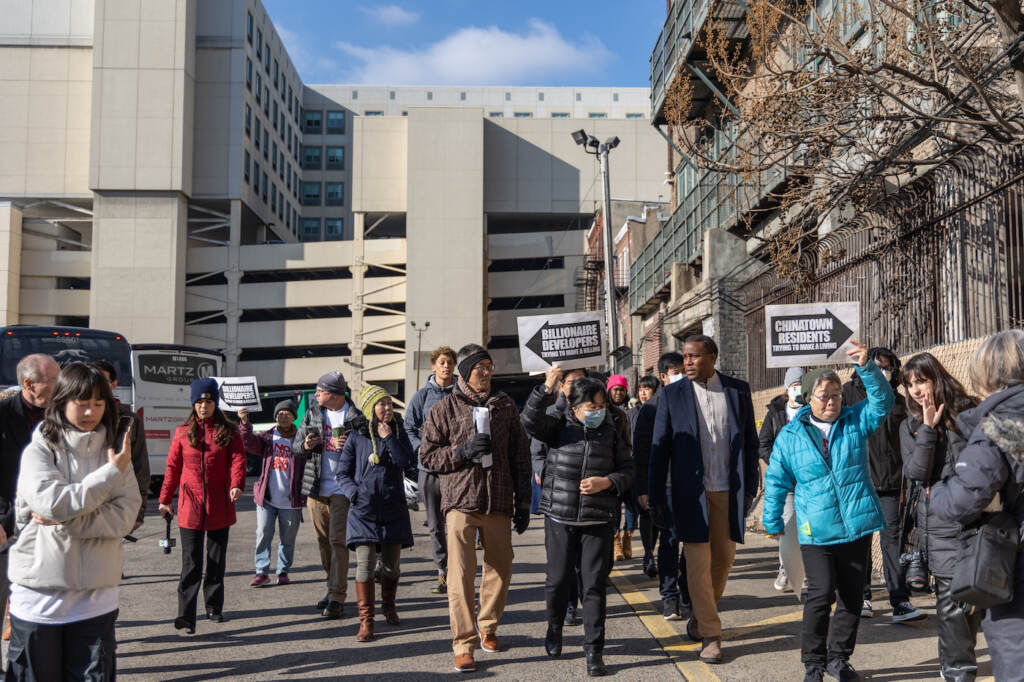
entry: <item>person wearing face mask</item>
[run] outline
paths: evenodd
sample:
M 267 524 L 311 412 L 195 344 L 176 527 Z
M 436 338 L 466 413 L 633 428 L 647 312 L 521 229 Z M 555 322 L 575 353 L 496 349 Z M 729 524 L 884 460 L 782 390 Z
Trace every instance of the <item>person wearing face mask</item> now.
M 744 542 L 745 522 L 759 487 L 758 442 L 749 383 L 716 371 L 718 348 L 714 340 L 704 334 L 688 337 L 683 348 L 685 378 L 665 387 L 660 396 L 651 448 L 649 492 L 653 518 L 672 527 L 676 538 L 683 542 L 686 559 L 687 582 L 693 604 L 693 614 L 686 628 L 688 638 L 704 642 L 698 658 L 704 663 L 717 664 L 723 661 L 721 640 L 722 626 L 717 606 L 724 593 L 737 545 Z M 657 482 L 669 480 L 667 488 Z
M 632 558 L 632 536 L 637 524 L 636 503 L 636 497 L 631 489 L 623 498 L 624 513 L 620 513 L 616 521 L 616 531 L 613 543 L 613 561 L 628 560 Z M 629 395 L 628 390 L 628 380 L 623 374 L 609 376 L 606 386 L 610 403 L 624 412 L 628 410 Z M 632 430 L 632 422 L 630 422 L 630 434 Z M 622 521 L 623 517 L 625 522 L 623 527 Z
M 531 392 L 523 412 L 523 421 L 528 434 L 547 445 L 540 510 L 545 516 L 545 542 L 547 557 L 547 572 L 545 581 L 547 626 L 545 649 L 549 656 L 560 656 L 562 648 L 562 629 L 571 583 L 575 581 L 573 557 L 578 555 L 583 586 L 584 644 L 588 676 L 607 675 L 602 656 L 605 640 L 606 580 L 611 564 L 611 547 L 620 499 L 632 486 L 634 466 L 628 443 L 608 411 L 609 397 L 601 382 L 586 377 L 576 380 L 568 396 L 569 409 L 560 417 L 550 416 L 545 409 L 552 401 L 563 370 L 555 365 L 547 371 L 545 384 Z
M 794 493 L 797 530 L 807 583 L 801 632 L 801 660 L 805 667 L 805 682 L 821 682 L 826 673 L 842 682 L 854 682 L 860 678 L 849 662 L 856 643 L 865 574 L 870 569 L 866 558 L 873 533 L 884 528 L 884 516 L 868 471 L 867 438 L 884 421 L 893 404 L 893 391 L 880 370 L 868 357 L 867 348 L 853 339 L 847 353 L 867 391 L 868 399 L 853 406 L 843 407 L 841 381 L 834 370 L 820 369 L 805 373 L 801 383 L 806 404 L 777 436 L 765 478 L 763 525 L 769 536 L 777 540 L 786 532 L 782 517 L 786 495 Z M 828 618 L 836 596 L 838 601 L 831 625 Z
M 775 397 L 768 405 L 766 414 L 759 435 L 759 456 L 768 466 L 774 441 L 781 430 L 796 414 L 803 405 L 802 398 L 801 379 L 805 371 L 799 367 L 791 367 L 786 371 L 784 382 L 786 393 Z M 773 588 L 781 592 L 793 589 L 788 580 L 786 568 L 783 563 L 782 549 L 779 551 L 780 567 Z M 787 524 L 794 513 L 793 495 L 789 494 L 786 499 L 783 515 L 783 522 Z
M 907 416 L 906 400 L 896 390 L 900 380 L 900 361 L 892 350 L 880 346 L 868 349 L 868 356 L 880 370 L 894 392 L 893 406 L 883 423 L 867 440 L 868 461 L 871 478 L 881 503 L 886 525 L 879 535 L 884 578 L 892 611 L 892 624 L 924 619 L 925 615 L 910 604 L 904 569 L 899 560 L 901 547 L 900 526 L 900 498 L 904 483 L 899 428 Z M 860 376 L 856 374 L 843 386 L 843 404 L 852 406 L 866 399 L 867 393 Z M 863 593 L 861 617 L 872 617 L 874 612 L 872 603 L 871 574 L 869 569 Z M 869 546 L 868 567 L 872 565 Z

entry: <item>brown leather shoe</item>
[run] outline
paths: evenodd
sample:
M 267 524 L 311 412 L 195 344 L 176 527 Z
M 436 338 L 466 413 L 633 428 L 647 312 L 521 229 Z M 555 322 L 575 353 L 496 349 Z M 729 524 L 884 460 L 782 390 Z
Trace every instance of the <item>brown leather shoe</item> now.
M 374 638 L 374 618 L 375 596 L 375 584 L 372 580 L 365 582 L 355 582 L 357 596 L 358 610 L 360 625 L 356 638 L 356 642 L 371 642 Z
M 710 637 L 705 639 L 703 648 L 699 656 L 699 660 L 707 664 L 719 664 L 723 662 L 723 657 L 720 637 Z
M 686 633 L 689 639 L 694 642 L 700 642 L 701 638 L 699 632 L 699 626 L 696 617 L 692 616 L 687 623 L 686 629 Z
M 489 652 L 496 652 L 500 651 L 498 639 L 495 634 L 483 634 L 481 640 L 481 648 Z
M 459 672 L 472 672 L 476 670 L 476 665 L 472 653 L 465 653 L 463 654 L 456 654 L 455 659 L 455 670 Z

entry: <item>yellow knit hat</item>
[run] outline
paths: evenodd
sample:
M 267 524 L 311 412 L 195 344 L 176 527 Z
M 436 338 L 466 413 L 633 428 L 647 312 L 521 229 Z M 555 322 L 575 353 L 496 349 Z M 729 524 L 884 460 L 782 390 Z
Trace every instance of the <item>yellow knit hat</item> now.
M 373 424 L 374 408 L 377 402 L 384 398 L 390 397 L 388 393 L 383 387 L 367 384 L 362 387 L 359 397 L 360 410 L 370 423 Z M 375 465 L 379 464 L 379 456 L 377 453 L 377 445 L 372 426 L 369 428 L 372 451 L 368 459 L 371 464 Z

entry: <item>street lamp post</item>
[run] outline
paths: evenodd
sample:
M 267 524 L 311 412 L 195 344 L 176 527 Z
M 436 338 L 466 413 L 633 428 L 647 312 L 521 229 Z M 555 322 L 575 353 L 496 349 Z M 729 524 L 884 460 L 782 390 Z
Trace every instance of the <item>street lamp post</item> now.
M 609 167 L 609 152 L 620 144 L 619 138 L 615 136 L 601 142 L 581 129 L 571 134 L 574 141 L 583 148 L 586 153 L 598 155 L 602 180 L 603 246 L 605 276 L 606 322 L 608 330 L 609 352 L 608 362 L 610 371 L 614 374 L 618 372 L 615 350 L 619 347 L 617 319 L 616 295 L 614 277 L 613 243 Z
M 422 335 L 430 327 L 430 322 L 426 321 L 423 325 L 422 328 L 418 327 L 415 321 L 410 321 L 410 325 L 418 335 L 417 346 L 417 352 L 415 358 L 415 362 L 417 378 L 417 384 L 415 388 L 417 391 L 420 386 L 420 368 L 421 363 L 420 359 L 422 339 Z

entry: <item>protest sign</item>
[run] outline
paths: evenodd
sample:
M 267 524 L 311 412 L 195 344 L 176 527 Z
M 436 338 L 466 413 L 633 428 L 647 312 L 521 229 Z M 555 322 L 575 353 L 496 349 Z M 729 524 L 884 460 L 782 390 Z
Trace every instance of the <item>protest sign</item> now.
M 218 406 L 221 410 L 234 412 L 242 408 L 252 411 L 258 411 L 262 408 L 259 396 L 259 390 L 256 377 L 249 376 L 247 377 L 214 377 L 218 384 L 219 390 L 219 401 Z
M 845 353 L 850 346 L 848 342 L 859 336 L 859 302 L 840 302 L 787 305 L 765 305 L 766 355 L 766 367 L 782 368 L 794 366 L 846 363 L 848 359 Z
M 566 369 L 601 365 L 605 363 L 606 353 L 604 314 L 599 311 L 533 316 L 525 316 L 517 318 L 522 369 L 526 372 L 543 371 L 556 364 Z

